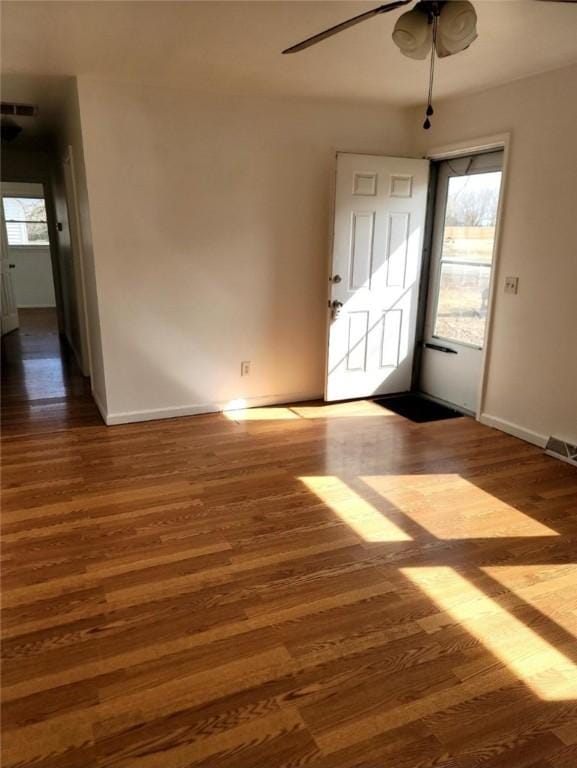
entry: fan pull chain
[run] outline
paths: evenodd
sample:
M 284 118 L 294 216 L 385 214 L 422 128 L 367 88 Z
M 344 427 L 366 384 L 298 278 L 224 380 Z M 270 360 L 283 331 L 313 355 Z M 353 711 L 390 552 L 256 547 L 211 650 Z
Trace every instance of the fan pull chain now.
M 426 130 L 430 129 L 431 125 L 430 117 L 434 114 L 432 103 L 432 96 L 434 79 L 435 61 L 436 46 L 437 30 L 438 16 L 435 14 L 432 21 L 433 26 L 432 35 L 432 42 L 430 66 L 430 74 L 429 81 L 428 98 L 426 112 L 426 118 L 423 124 L 423 128 Z

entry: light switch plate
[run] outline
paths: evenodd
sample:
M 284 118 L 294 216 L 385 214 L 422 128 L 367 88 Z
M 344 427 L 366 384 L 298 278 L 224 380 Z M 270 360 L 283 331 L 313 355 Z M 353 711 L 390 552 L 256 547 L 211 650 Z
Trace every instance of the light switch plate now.
M 518 288 L 519 278 L 512 276 L 507 276 L 505 279 L 505 288 L 504 286 L 505 293 L 514 294 L 518 294 Z

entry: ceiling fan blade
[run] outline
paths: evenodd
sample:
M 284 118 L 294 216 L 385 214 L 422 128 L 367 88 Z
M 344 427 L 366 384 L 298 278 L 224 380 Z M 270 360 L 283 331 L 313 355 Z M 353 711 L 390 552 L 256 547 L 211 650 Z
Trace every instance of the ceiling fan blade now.
M 394 1 L 353 17 L 348 20 L 334 26 L 282 51 L 283 54 L 295 53 L 301 51 L 326 39 L 336 34 L 373 17 L 396 9 L 413 1 L 414 0 L 394 0 Z

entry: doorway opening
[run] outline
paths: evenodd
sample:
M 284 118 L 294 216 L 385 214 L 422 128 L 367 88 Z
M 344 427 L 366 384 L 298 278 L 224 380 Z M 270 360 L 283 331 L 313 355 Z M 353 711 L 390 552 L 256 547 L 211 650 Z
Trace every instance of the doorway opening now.
M 56 318 L 56 304 L 55 283 L 52 266 L 52 257 L 45 197 L 43 185 L 39 183 L 18 183 L 2 182 L 2 189 L 2 328 L 3 335 L 15 330 L 20 326 L 20 316 L 32 312 L 36 316 L 35 326 L 39 317 L 45 316 L 50 326 Z
M 494 262 L 495 239 L 503 172 L 503 149 L 480 154 L 449 158 L 435 163 L 431 239 L 421 341 L 420 363 L 416 378 L 418 391 L 438 401 L 453 406 L 470 415 L 476 415 L 481 380 Z
M 66 302 L 62 303 L 63 275 L 59 265 L 54 234 L 55 228 L 50 197 L 45 194 L 44 184 L 39 182 L 12 182 L 3 180 L 1 186 L 0 223 L 2 277 L 2 388 L 3 430 L 5 434 L 31 427 L 53 428 L 62 422 L 69 423 L 72 412 L 70 398 L 86 402 L 90 399 L 90 381 L 84 377 L 75 353 L 66 339 L 65 318 Z

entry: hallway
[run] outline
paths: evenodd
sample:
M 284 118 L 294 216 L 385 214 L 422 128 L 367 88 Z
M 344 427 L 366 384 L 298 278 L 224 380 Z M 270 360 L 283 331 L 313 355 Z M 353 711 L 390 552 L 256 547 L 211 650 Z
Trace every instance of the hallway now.
M 36 309 L 19 309 L 20 329 L 2 337 L 2 420 L 4 436 L 24 434 L 64 429 L 76 426 L 103 424 L 91 396 L 89 380 L 83 376 L 67 343 L 58 333 L 56 310 L 51 308 Z

